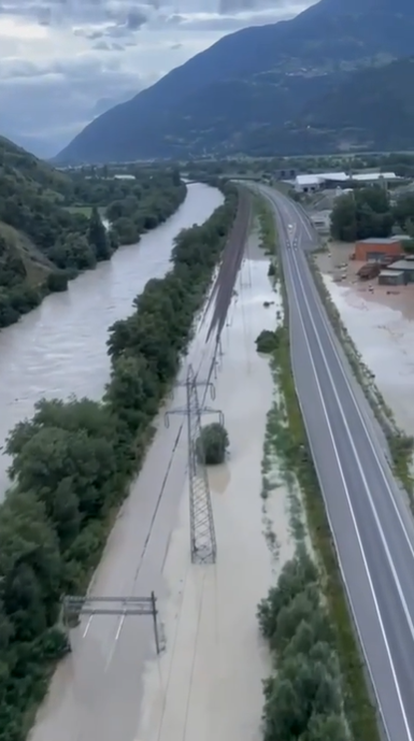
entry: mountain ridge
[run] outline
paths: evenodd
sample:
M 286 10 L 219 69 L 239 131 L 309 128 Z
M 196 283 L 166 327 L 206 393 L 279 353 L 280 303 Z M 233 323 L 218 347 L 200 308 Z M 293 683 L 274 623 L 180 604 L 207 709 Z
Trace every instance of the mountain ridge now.
M 295 99 L 298 78 L 306 79 L 310 98 L 319 96 L 327 77 L 332 85 L 341 83 L 344 75 L 365 66 L 389 63 L 392 59 L 414 54 L 414 4 L 404 0 L 351 0 L 347 3 L 336 0 L 322 0 L 292 19 L 274 24 L 243 29 L 220 39 L 213 46 L 197 55 L 130 100 L 115 107 L 93 120 L 55 159 L 59 162 L 106 161 L 194 155 L 205 151 L 220 153 L 233 150 L 238 136 L 223 140 L 220 123 L 227 114 L 217 105 L 210 107 L 208 121 L 201 116 L 203 98 L 207 93 L 212 101 L 216 92 L 218 100 L 223 85 L 248 83 L 253 90 L 265 73 L 273 75 L 261 97 L 262 104 L 267 98 L 273 99 L 274 125 L 282 127 L 300 114 L 299 101 Z M 240 104 L 244 111 L 244 121 L 238 109 L 234 119 L 236 135 L 264 124 L 265 111 L 252 108 L 250 97 L 247 93 Z M 211 130 L 218 126 L 219 130 L 216 142 Z

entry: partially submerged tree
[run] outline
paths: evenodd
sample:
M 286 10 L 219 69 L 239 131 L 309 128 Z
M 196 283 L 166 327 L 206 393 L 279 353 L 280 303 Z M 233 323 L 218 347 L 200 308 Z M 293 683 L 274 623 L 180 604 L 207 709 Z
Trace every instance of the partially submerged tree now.
M 207 465 L 215 465 L 223 463 L 225 459 L 227 450 L 229 443 L 228 433 L 223 425 L 219 423 L 213 423 L 202 428 L 200 436 L 197 441 L 197 453 L 199 461 Z

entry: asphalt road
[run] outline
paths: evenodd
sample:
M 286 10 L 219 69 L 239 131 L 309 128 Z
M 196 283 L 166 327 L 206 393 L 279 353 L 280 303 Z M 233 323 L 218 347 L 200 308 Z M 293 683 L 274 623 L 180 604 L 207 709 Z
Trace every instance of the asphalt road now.
M 382 447 L 379 435 L 337 343 L 315 286 L 304 252 L 315 246 L 316 236 L 301 207 L 270 187 L 260 186 L 260 190 L 273 205 L 278 225 L 289 305 L 292 360 L 296 386 L 320 483 L 345 585 L 386 735 L 389 741 L 414 741 L 414 552 L 412 524 Z

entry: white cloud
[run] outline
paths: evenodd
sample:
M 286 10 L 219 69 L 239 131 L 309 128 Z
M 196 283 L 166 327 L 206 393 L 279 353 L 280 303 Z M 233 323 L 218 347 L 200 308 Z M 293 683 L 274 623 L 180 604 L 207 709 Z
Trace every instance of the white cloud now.
M 170 70 L 213 43 L 224 34 L 246 26 L 273 22 L 292 16 L 311 4 L 313 0 L 143 0 L 139 2 L 130 0 L 0 0 L 0 132 L 43 156 L 52 155 L 94 117 L 110 107 L 129 98 Z

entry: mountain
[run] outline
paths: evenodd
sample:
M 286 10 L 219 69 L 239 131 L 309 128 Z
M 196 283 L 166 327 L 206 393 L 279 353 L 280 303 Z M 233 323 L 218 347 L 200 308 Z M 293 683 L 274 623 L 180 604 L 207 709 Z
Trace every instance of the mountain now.
M 220 154 L 242 151 L 249 138 L 267 128 L 276 131 L 295 121 L 307 104 L 324 95 L 333 86 L 340 86 L 351 73 L 367 67 L 384 65 L 395 59 L 414 54 L 414 3 L 410 0 L 322 0 L 293 19 L 275 24 L 245 29 L 225 37 L 130 100 L 109 110 L 90 123 L 57 157 L 59 162 L 116 161 L 197 155 L 206 152 Z
M 329 94 L 305 107 L 299 131 L 305 126 L 309 141 L 325 139 L 330 151 L 354 148 L 376 151 L 402 151 L 414 148 L 414 57 L 396 61 L 381 68 L 367 69 L 356 73 L 340 85 L 331 90 Z
M 268 155 L 274 151 L 276 142 L 277 150 L 280 155 L 299 154 L 322 154 L 346 151 L 406 151 L 414 148 L 414 57 L 409 57 L 380 67 L 370 68 L 353 73 L 340 83 L 331 87 L 328 93 L 315 98 L 307 103 L 298 117 L 283 127 L 271 126 L 263 127 L 260 131 L 248 132 L 242 142 L 243 150 L 254 156 Z

